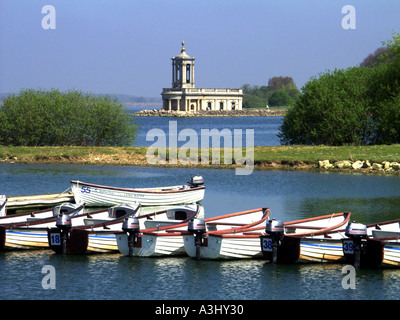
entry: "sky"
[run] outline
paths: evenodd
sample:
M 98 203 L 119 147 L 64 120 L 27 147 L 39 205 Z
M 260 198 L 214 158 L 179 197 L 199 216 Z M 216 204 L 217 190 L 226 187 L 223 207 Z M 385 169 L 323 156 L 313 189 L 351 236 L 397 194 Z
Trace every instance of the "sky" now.
M 394 0 L 160 0 L 0 0 L 0 93 L 17 93 L 22 89 L 30 88 L 47 90 L 55 88 L 63 91 L 74 89 L 92 93 L 117 94 L 159 98 L 163 88 L 171 87 L 172 75 L 171 58 L 179 54 L 184 40 L 187 54 L 195 58 L 195 87 L 200 88 L 240 88 L 243 84 L 258 85 L 267 85 L 270 78 L 277 76 L 291 76 L 299 89 L 312 77 L 328 70 L 341 69 L 358 65 L 367 56 L 392 37 L 393 31 L 400 32 L 400 1 Z M 47 5 L 53 6 L 55 14 L 47 10 L 41 11 Z M 352 11 L 344 10 L 347 5 L 352 6 Z

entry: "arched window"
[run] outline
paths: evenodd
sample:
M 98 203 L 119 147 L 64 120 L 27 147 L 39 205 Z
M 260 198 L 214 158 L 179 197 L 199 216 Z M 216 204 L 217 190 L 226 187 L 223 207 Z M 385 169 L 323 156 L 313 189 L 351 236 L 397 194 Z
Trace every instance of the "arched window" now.
M 186 82 L 189 83 L 190 83 L 190 64 L 186 65 Z
M 220 102 L 220 110 L 223 110 L 224 108 L 224 103 L 222 102 Z
M 231 109 L 234 110 L 235 110 L 235 102 L 232 102 Z
M 212 108 L 212 104 L 213 103 L 209 102 L 208 101 L 207 110 L 211 110 Z
M 180 75 L 180 70 L 181 72 L 180 68 L 181 70 L 180 65 L 177 65 L 177 81 L 180 81 L 181 76 Z

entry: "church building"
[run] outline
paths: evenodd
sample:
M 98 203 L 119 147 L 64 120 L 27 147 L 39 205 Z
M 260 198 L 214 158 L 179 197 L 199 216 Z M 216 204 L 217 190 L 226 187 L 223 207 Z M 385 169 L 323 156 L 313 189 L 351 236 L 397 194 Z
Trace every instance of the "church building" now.
M 177 111 L 196 112 L 202 110 L 242 110 L 242 100 L 243 94 L 242 89 L 201 88 L 195 88 L 194 73 L 194 62 L 195 58 L 188 55 L 184 47 L 184 41 L 182 45 L 181 53 L 177 56 L 172 58 L 172 87 L 163 89 L 162 93 L 163 109 L 170 111 Z

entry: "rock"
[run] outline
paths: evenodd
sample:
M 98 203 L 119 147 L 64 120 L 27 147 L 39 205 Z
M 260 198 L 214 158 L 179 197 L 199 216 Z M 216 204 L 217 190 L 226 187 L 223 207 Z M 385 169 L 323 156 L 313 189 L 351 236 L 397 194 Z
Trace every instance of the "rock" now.
M 330 163 L 330 161 L 328 160 L 324 160 L 317 162 L 319 163 L 319 167 L 322 168 L 327 169 L 335 167 Z
M 400 163 L 394 162 L 392 164 L 391 162 L 391 167 L 395 170 L 400 170 Z
M 381 164 L 383 164 L 383 168 L 386 170 L 388 170 L 390 167 L 390 162 L 386 161 L 385 161 Z
M 335 165 L 336 167 L 341 169 L 342 168 L 350 168 L 352 167 L 352 163 L 349 161 L 346 160 L 342 161 L 338 161 L 334 163 L 334 167 Z
M 370 168 L 372 166 L 369 160 L 368 160 L 364 161 L 363 169 L 364 168 Z
M 354 162 L 353 162 L 351 166 L 352 166 L 353 169 L 359 169 L 363 167 L 364 163 L 364 161 L 356 161 Z
M 377 163 L 373 163 L 372 166 L 373 169 L 378 170 L 382 170 L 383 166 L 382 164 Z

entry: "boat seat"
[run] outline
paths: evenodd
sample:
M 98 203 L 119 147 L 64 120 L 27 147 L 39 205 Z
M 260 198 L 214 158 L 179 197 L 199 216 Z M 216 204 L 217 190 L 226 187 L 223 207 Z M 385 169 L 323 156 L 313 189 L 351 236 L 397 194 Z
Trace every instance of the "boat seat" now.
M 84 219 L 84 224 L 87 225 L 91 225 L 98 224 L 108 222 L 111 220 L 99 219 L 95 219 L 91 218 L 93 219 Z
M 242 223 L 237 223 L 221 222 L 207 222 L 207 225 L 220 225 L 237 226 L 244 226 L 248 224 Z

